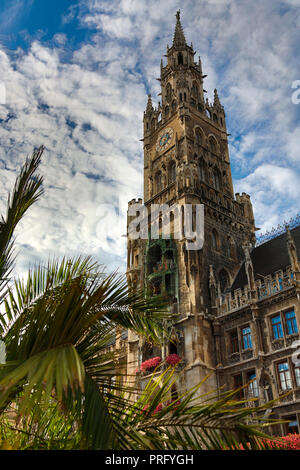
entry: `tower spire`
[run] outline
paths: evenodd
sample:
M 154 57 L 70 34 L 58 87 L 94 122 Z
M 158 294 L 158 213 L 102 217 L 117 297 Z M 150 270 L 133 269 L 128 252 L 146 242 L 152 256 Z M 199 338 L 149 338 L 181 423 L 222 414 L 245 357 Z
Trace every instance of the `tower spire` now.
M 176 23 L 174 35 L 173 40 L 173 46 L 182 47 L 180 46 L 185 46 L 187 45 L 186 41 L 182 27 L 180 19 L 180 10 L 178 10 L 176 14 Z
M 146 114 L 151 114 L 153 110 L 153 107 L 151 94 L 148 94 L 148 98 L 146 110 Z

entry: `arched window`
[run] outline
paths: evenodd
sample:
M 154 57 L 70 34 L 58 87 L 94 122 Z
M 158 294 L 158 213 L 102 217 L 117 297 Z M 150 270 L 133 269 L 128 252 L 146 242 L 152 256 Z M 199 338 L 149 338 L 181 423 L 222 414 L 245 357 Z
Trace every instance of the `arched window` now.
M 202 159 L 201 159 L 199 163 L 199 176 L 201 181 L 205 181 L 205 176 L 204 163 Z
M 216 114 L 214 112 L 213 117 L 213 121 L 217 123 L 218 123 L 218 119 Z
M 203 107 L 201 103 L 198 103 L 198 111 L 202 113 L 203 111 Z
M 169 108 L 167 105 L 165 108 L 165 118 L 167 119 L 169 116 Z
M 218 251 L 219 247 L 219 239 L 217 231 L 214 228 L 212 231 L 212 236 L 211 234 L 212 240 L 212 248 L 216 251 Z
M 155 185 L 156 193 L 160 192 L 162 189 L 162 176 L 161 172 L 157 172 L 155 176 Z
M 216 153 L 217 146 L 216 148 L 216 142 L 214 138 L 212 137 L 210 137 L 209 140 L 209 146 L 212 153 Z
M 227 271 L 224 269 L 222 269 L 219 274 L 219 281 L 221 293 L 224 293 L 225 291 L 229 286 L 230 285 L 229 278 Z
M 173 161 L 172 161 L 169 166 L 168 177 L 168 183 L 170 184 L 174 182 L 175 182 L 176 178 L 176 163 Z
M 180 93 L 179 96 L 179 101 L 182 102 L 182 93 Z
M 197 84 L 194 81 L 191 89 L 191 94 L 195 99 L 199 99 L 198 98 L 199 93 Z
M 202 134 L 199 128 L 196 128 L 195 133 L 195 146 L 198 151 L 199 151 L 202 144 Z
M 151 128 L 155 128 L 155 120 L 154 117 L 151 121 Z
M 166 98 L 167 102 L 170 102 L 172 97 L 172 88 L 170 83 L 168 83 L 166 87 Z
M 215 188 L 215 189 L 220 190 L 221 186 L 221 176 L 219 170 L 215 168 L 213 172 L 213 184 Z
M 186 101 L 186 93 L 184 91 L 184 101 Z
M 177 104 L 176 100 L 173 100 L 172 105 L 172 112 L 173 114 L 176 110 Z
M 178 54 L 178 65 L 183 65 L 183 56 L 181 52 L 179 53 Z

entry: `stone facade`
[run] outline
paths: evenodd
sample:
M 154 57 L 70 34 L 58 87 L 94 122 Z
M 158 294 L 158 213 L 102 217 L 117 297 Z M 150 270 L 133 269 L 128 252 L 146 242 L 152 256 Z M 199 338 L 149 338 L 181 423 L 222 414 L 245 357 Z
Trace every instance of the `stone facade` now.
M 136 373 L 142 361 L 156 355 L 164 358 L 170 353 L 178 353 L 183 359 L 184 371 L 178 388 L 191 387 L 210 374 L 202 389 L 203 393 L 224 385 L 228 389 L 251 380 L 250 392 L 259 398 L 259 403 L 281 393 L 279 364 L 287 358 L 292 379 L 292 392 L 284 405 L 277 406 L 277 415 L 287 414 L 297 416 L 297 401 L 300 396 L 300 378 L 296 377 L 291 361 L 292 341 L 298 339 L 299 309 L 299 270 L 296 243 L 290 230 L 280 236 L 287 239 L 280 248 L 285 250 L 287 263 L 275 271 L 268 271 L 269 260 L 267 254 L 264 265 L 265 273 L 256 272 L 252 260 L 256 242 L 254 218 L 250 196 L 246 194 L 234 194 L 229 155 L 225 113 L 216 89 L 213 103 L 209 103 L 204 94 L 201 58 L 196 63 L 193 46 L 186 43 L 178 11 L 172 46 L 167 46 L 167 64 L 161 63 L 161 101 L 155 109 L 149 94 L 144 118 L 144 206 L 148 209 L 158 204 L 168 207 L 190 204 L 204 206 L 204 243 L 201 250 L 187 250 L 187 237 L 178 238 L 174 235 L 182 220 L 173 214 L 169 220 L 161 213 L 151 220 L 144 216 L 143 222 L 144 238 L 131 237 L 130 225 L 135 216 L 128 212 L 128 245 L 127 276 L 129 284 L 143 287 L 154 295 L 162 293 L 168 295 L 175 320 L 169 326 L 175 342 L 166 343 L 160 351 L 129 331 L 127 341 L 127 375 L 142 386 L 146 379 Z M 274 340 L 272 319 L 280 312 L 284 336 Z M 171 227 L 171 239 L 163 239 L 164 225 Z M 286 334 L 286 320 L 289 326 L 296 324 L 297 333 Z M 259 247 L 261 252 L 268 252 L 272 240 Z M 129 209 L 143 203 L 140 199 L 129 201 Z M 285 314 L 292 311 L 296 314 L 287 319 Z M 243 279 L 245 285 L 238 285 Z

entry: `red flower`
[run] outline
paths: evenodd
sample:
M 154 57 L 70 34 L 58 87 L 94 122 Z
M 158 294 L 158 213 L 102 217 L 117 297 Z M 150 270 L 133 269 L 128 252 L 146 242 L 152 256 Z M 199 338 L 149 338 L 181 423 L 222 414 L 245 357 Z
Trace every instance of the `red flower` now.
M 276 440 L 271 438 L 269 439 L 262 439 L 261 441 L 262 445 L 262 449 L 264 449 L 264 445 L 266 445 L 270 448 L 282 450 L 300 450 L 300 435 L 298 434 L 288 434 L 287 436 L 281 437 L 277 437 Z M 244 449 L 241 443 L 240 448 L 241 450 L 245 450 Z
M 166 357 L 166 362 L 170 365 L 176 365 L 179 361 L 180 363 L 181 358 L 176 354 L 171 354 Z
M 157 406 L 154 411 L 154 414 L 156 414 L 156 413 L 161 411 L 162 409 L 162 404 L 161 404 L 157 405 Z
M 157 367 L 160 363 L 161 362 L 161 358 L 159 357 L 153 357 L 155 358 L 151 358 L 145 361 L 141 364 L 141 371 L 145 371 L 149 369 Z
M 146 404 L 143 408 L 141 412 L 146 415 L 150 414 L 149 413 L 149 409 L 150 405 L 148 404 Z M 162 404 L 158 404 L 154 410 L 153 413 L 153 415 L 161 411 L 162 409 Z

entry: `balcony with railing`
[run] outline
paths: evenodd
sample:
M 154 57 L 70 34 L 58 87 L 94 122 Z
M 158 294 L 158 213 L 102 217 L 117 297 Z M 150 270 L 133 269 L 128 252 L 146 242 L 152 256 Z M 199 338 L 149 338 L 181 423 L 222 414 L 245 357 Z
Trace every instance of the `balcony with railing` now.
M 293 286 L 294 276 L 290 266 L 283 270 L 279 270 L 272 274 L 263 277 L 257 280 L 254 293 L 252 293 L 247 285 L 242 288 L 237 289 L 232 292 L 224 294 L 219 297 L 217 306 L 219 315 L 242 308 L 247 305 L 249 305 L 251 300 L 259 301 L 283 291 Z

